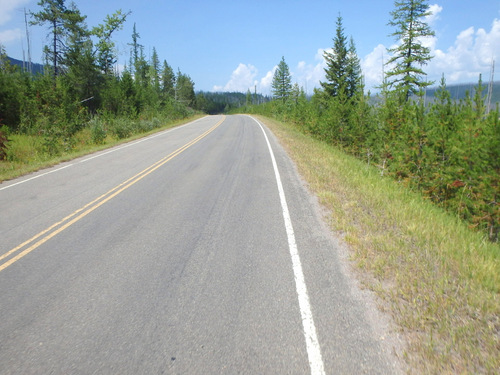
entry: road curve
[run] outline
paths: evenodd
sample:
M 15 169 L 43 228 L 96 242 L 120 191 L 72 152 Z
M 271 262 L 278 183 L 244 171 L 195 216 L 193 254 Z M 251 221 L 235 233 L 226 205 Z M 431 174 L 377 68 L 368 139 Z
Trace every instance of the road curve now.
M 369 316 L 373 313 L 358 296 L 339 263 L 336 245 L 321 223 L 316 210 L 293 165 L 272 134 L 250 116 L 208 116 L 195 122 L 18 179 L 0 185 L 0 374 L 82 373 L 125 374 L 228 374 L 241 373 L 258 374 L 297 373 L 387 374 L 398 372 L 397 360 L 386 350 Z

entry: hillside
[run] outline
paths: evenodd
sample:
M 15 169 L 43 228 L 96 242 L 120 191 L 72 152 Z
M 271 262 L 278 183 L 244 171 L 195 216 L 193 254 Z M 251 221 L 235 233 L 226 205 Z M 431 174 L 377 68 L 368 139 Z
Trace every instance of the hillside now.
M 21 69 L 29 70 L 28 69 L 28 62 L 23 62 L 22 60 L 18 60 L 10 57 L 7 57 L 11 65 L 16 66 L 17 66 Z M 44 69 L 44 65 L 37 63 L 32 63 L 32 73 L 34 74 L 43 73 Z
M 465 98 L 468 91 L 472 96 L 478 83 L 466 83 L 462 84 L 457 84 L 447 85 L 447 88 L 451 95 L 451 98 L 455 100 L 460 100 Z M 500 103 L 500 81 L 498 81 L 493 83 L 492 92 L 492 97 L 491 102 L 493 106 L 495 102 L 496 103 Z M 426 96 L 429 98 L 434 98 L 435 94 L 439 87 L 433 87 L 426 90 Z M 488 82 L 483 82 L 484 89 L 483 92 L 483 96 L 486 97 L 488 90 Z

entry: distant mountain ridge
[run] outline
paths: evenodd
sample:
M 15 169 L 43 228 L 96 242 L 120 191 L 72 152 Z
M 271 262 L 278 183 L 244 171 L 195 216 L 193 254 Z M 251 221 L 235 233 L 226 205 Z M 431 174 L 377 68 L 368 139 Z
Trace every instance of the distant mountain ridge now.
M 21 70 L 25 69 L 27 72 L 28 68 L 28 61 L 24 62 L 21 60 L 15 59 L 11 57 L 7 56 L 8 61 L 9 60 L 10 64 L 14 66 L 18 66 Z M 33 74 L 43 73 L 44 71 L 44 66 L 43 64 L 35 63 L 31 63 L 31 69 Z
M 462 84 L 453 84 L 447 85 L 447 89 L 450 93 L 453 100 L 458 100 L 465 99 L 467 91 L 471 97 L 473 96 L 478 83 L 464 83 Z M 496 81 L 498 82 L 493 82 L 492 91 L 491 104 L 500 103 L 500 81 Z M 438 89 L 437 85 L 436 87 L 428 88 L 426 91 L 426 95 L 429 99 L 435 97 L 435 94 Z M 482 94 L 485 99 L 489 91 L 488 90 L 489 82 L 482 82 L 483 89 Z

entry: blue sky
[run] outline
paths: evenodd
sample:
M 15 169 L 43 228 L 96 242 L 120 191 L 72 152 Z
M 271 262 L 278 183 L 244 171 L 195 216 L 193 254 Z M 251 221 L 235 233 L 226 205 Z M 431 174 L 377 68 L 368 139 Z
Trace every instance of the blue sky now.
M 207 91 L 222 90 L 246 92 L 249 88 L 265 94 L 269 93 L 273 70 L 283 55 L 291 71 L 293 80 L 310 93 L 324 77 L 323 51 L 332 47 L 338 13 L 342 16 L 345 35 L 353 37 L 362 66 L 367 88 L 372 88 L 381 83 L 383 61 L 390 59 L 386 49 L 398 42 L 388 35 L 394 31 L 388 24 L 394 0 L 247 0 L 168 0 L 160 1 L 100 0 L 75 0 L 76 5 L 86 17 L 89 27 L 99 24 L 106 16 L 118 9 L 132 12 L 123 29 L 115 34 L 120 66 L 128 63 L 132 30 L 135 23 L 147 56 L 156 48 L 161 61 L 166 60 L 173 68 L 189 75 L 195 83 L 195 89 Z M 428 2 L 434 14 L 428 21 L 437 36 L 425 41 L 435 57 L 425 69 L 430 80 L 439 80 L 444 72 L 448 84 L 460 82 L 476 82 L 480 73 L 488 81 L 492 59 L 500 65 L 500 0 L 437 0 Z M 27 49 L 23 9 L 34 11 L 39 9 L 38 0 L 0 0 L 0 41 L 9 55 L 20 60 Z M 32 61 L 42 62 L 42 46 L 47 43 L 47 28 L 30 26 Z

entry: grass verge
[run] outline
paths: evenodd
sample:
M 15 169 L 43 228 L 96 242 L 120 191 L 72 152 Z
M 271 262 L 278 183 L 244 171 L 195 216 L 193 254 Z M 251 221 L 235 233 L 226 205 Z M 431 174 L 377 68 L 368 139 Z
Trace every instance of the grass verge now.
M 74 136 L 72 147 L 55 155 L 45 152 L 42 138 L 37 136 L 17 135 L 13 135 L 9 136 L 8 152 L 9 160 L 0 160 L 0 183 L 20 176 L 70 160 L 140 138 L 189 122 L 205 115 L 196 115 L 185 119 L 168 122 L 151 130 L 145 131 L 125 137 L 121 137 L 113 136 L 111 131 L 107 131 L 105 136 L 96 144 L 93 133 L 91 128 L 86 128 L 82 130 Z
M 500 366 L 500 246 L 489 242 L 481 235 L 470 230 L 465 223 L 436 207 L 420 195 L 409 191 L 391 179 L 381 177 L 378 170 L 328 145 L 303 134 L 293 126 L 263 117 L 259 117 L 275 134 L 295 162 L 301 174 L 328 211 L 331 228 L 340 235 L 349 246 L 352 257 L 364 285 L 376 292 L 380 298 L 380 308 L 389 313 L 407 340 L 406 358 L 410 373 L 454 374 L 467 373 L 497 374 Z

